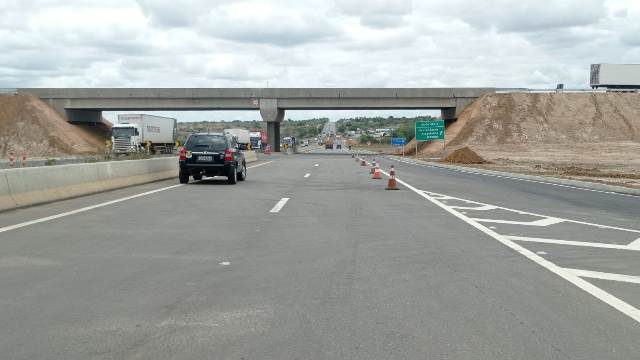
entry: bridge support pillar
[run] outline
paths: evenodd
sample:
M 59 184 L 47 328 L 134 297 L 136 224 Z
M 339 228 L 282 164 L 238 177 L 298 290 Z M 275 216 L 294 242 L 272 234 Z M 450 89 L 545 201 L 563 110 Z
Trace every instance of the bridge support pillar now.
M 273 152 L 280 152 L 280 124 L 284 118 L 284 109 L 278 107 L 277 99 L 260 99 L 260 113 L 263 119 L 267 124 L 267 132 L 268 144 L 270 145 Z
M 451 122 L 455 121 L 466 107 L 466 106 L 470 104 L 475 99 L 470 99 L 456 98 L 456 107 L 446 108 L 441 108 L 441 117 L 447 122 Z

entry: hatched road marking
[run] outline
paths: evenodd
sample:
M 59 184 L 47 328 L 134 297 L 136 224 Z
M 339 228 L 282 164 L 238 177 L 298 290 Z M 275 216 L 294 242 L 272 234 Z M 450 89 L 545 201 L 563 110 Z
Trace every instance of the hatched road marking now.
M 625 250 L 640 251 L 640 248 L 633 247 L 632 244 L 625 245 L 602 243 L 583 242 L 577 241 L 571 241 L 554 239 L 536 238 L 532 237 L 512 236 L 506 236 L 504 237 L 510 240 L 519 241 L 533 242 L 554 244 L 574 246 L 578 246 L 600 248 L 614 249 Z
M 420 190 L 400 179 L 396 178 L 397 182 L 454 216 L 541 266 L 564 279 L 636 321 L 640 324 L 640 310 L 608 292 L 581 278 L 599 276 L 611 280 L 634 282 L 639 278 L 634 276 L 592 272 L 587 270 L 569 269 L 561 267 L 520 245 L 505 236 L 456 210 L 438 199 L 446 198 L 462 201 L 468 204 L 489 205 L 473 201 Z M 501 207 L 497 208 L 523 214 L 533 215 L 549 219 L 568 221 L 579 224 L 619 230 L 636 233 L 640 233 L 638 230 L 626 229 L 564 219 L 555 218 Z M 382 171 L 389 178 L 389 173 Z
M 597 279 L 608 280 L 622 282 L 633 283 L 640 284 L 640 276 L 635 276 L 618 274 L 602 272 L 576 269 L 571 269 L 567 268 L 566 270 L 571 272 L 575 274 L 576 276 Z

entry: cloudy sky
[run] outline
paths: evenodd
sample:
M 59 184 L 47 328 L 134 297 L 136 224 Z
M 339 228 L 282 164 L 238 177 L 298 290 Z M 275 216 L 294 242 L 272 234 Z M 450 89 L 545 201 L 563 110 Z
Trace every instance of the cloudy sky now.
M 479 86 L 547 88 L 563 82 L 569 87 L 587 88 L 590 63 L 639 63 L 640 56 L 640 1 L 636 0 L 319 0 L 269 0 L 247 1 L 199 0 L 0 0 L 0 87 L 266 87 L 362 87 L 412 87 Z M 246 119 L 258 118 L 254 112 L 212 113 L 199 112 L 181 115 L 187 119 L 239 118 Z M 337 117 L 368 112 L 288 112 L 287 117 L 302 118 L 317 116 Z M 412 113 L 395 111 L 374 113 L 400 115 Z

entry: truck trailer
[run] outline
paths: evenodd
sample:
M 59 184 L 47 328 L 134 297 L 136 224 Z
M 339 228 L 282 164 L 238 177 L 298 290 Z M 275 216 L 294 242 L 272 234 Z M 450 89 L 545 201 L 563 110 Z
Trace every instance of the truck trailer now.
M 640 64 L 592 64 L 591 67 L 590 84 L 593 89 L 602 88 L 628 90 L 636 90 L 640 89 Z
M 172 118 L 143 114 L 119 114 L 117 124 L 113 124 L 111 133 L 112 151 L 115 153 L 134 153 L 148 148 L 150 152 L 172 153 L 175 144 L 177 131 L 177 124 L 176 119 Z

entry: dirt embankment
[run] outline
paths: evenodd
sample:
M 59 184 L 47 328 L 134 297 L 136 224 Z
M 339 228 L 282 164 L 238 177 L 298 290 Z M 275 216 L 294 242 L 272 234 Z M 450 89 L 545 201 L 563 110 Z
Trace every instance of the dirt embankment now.
M 39 157 L 50 157 L 68 155 L 95 154 L 104 152 L 104 141 L 108 138 L 109 128 L 108 124 L 92 125 L 79 125 L 71 124 L 46 103 L 31 95 L 11 95 L 7 96 L 0 96 L 0 156 L 6 158 L 12 151 L 16 156 Z
M 466 146 L 491 163 L 482 167 L 500 170 L 523 172 L 535 174 L 571 177 L 582 179 L 604 179 L 608 182 L 627 186 L 640 187 L 640 181 L 636 180 L 640 174 L 640 93 L 514 93 L 510 94 L 488 94 L 476 100 L 463 111 L 458 120 L 447 127 L 446 134 L 447 154 Z M 441 157 L 442 142 L 419 143 L 419 154 L 423 157 Z M 410 142 L 406 153 L 412 154 L 415 150 L 415 142 Z

